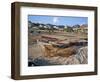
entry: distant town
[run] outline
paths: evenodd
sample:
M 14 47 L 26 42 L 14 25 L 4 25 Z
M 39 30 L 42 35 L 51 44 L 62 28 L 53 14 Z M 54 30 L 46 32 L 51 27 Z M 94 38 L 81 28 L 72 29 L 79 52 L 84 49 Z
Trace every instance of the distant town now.
M 48 24 L 37 23 L 33 23 L 30 21 L 28 21 L 28 26 L 29 30 L 31 33 L 35 30 L 48 30 L 50 32 L 62 31 L 65 32 L 78 32 L 87 33 L 88 31 L 88 25 L 86 24 L 79 25 L 79 24 L 72 26 L 68 26 L 66 23 L 66 26 L 62 25 L 58 25 Z

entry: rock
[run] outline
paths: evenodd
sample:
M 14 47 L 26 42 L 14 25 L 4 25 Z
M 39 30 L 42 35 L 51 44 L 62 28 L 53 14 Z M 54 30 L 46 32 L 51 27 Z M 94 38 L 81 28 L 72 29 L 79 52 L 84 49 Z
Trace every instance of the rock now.
M 87 47 L 82 47 L 84 48 L 80 48 L 80 51 L 79 49 L 77 56 L 76 54 L 76 58 L 81 62 L 79 63 L 84 64 L 88 63 L 88 51 Z
M 72 55 L 68 57 L 57 56 L 53 57 L 47 57 L 41 56 L 37 58 L 36 57 L 33 61 L 32 59 L 32 64 L 34 64 L 34 66 L 42 66 L 55 65 L 69 65 L 82 64 L 87 64 L 88 62 L 87 49 L 87 47 L 83 47 L 79 49 L 77 53 Z
M 66 63 L 64 64 L 87 64 L 88 63 L 87 52 L 87 47 L 83 47 L 79 49 L 77 53 L 78 54 L 73 55 L 66 59 Z

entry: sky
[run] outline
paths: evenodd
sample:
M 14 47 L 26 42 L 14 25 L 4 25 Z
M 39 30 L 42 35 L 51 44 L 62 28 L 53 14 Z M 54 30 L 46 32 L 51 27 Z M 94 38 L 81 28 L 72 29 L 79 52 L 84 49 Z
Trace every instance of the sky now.
M 88 18 L 86 17 L 77 17 L 63 16 L 47 16 L 43 15 L 45 16 L 37 15 L 28 15 L 28 21 L 30 21 L 34 23 L 40 23 L 47 24 L 60 25 L 67 25 L 72 26 L 77 24 L 81 25 L 84 24 L 88 24 Z

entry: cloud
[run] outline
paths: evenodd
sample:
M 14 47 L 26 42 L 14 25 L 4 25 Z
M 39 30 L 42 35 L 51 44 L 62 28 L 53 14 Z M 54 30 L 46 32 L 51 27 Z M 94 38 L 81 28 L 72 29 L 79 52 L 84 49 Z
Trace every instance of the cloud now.
M 57 23 L 58 21 L 58 17 L 54 17 L 53 19 L 53 23 Z

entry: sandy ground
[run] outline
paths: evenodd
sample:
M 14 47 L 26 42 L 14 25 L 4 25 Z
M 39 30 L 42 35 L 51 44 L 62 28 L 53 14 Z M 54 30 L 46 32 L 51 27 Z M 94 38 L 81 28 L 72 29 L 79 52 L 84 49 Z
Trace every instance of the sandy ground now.
M 44 33 L 36 36 L 30 35 L 29 36 L 28 54 L 28 57 L 32 59 L 32 62 L 36 63 L 34 64 L 43 65 L 51 65 L 49 64 L 53 65 L 52 64 L 56 65 L 57 64 L 62 64 L 60 65 L 64 64 L 68 65 L 69 64 L 85 64 L 89 63 L 87 61 L 87 56 L 88 58 L 87 53 L 87 46 L 79 48 L 77 51 L 77 53 L 72 55 L 73 56 L 67 57 L 56 56 L 52 57 L 45 57 L 43 47 L 42 47 L 37 43 L 33 43 L 36 42 L 38 41 L 36 40 L 39 40 L 44 39 L 40 37 L 44 36 L 48 36 L 53 38 L 57 38 L 58 40 L 59 41 L 63 43 L 68 43 L 70 42 L 83 40 L 85 38 L 86 40 L 87 36 L 86 34 L 74 33 L 66 33 L 62 32 L 60 33 L 51 33 L 53 34 Z

